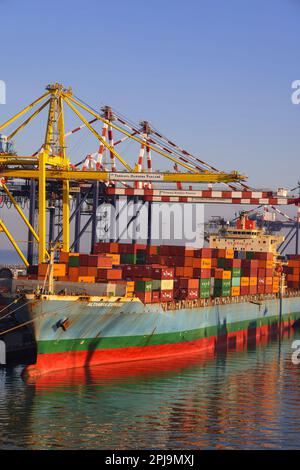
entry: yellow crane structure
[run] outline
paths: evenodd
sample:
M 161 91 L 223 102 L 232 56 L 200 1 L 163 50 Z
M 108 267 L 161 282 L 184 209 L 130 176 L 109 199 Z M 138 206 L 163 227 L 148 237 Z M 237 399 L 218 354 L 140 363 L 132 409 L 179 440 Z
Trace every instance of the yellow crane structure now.
M 56 83 L 47 85 L 45 93 L 0 126 L 0 132 L 9 127 L 26 114 L 26 119 L 5 138 L 8 143 L 39 115 L 43 110 L 48 108 L 48 117 L 46 125 L 44 141 L 39 151 L 34 155 L 18 155 L 10 150 L 4 151 L 0 149 L 0 184 L 32 234 L 38 244 L 38 257 L 39 263 L 45 262 L 49 255 L 47 251 L 46 234 L 46 180 L 62 180 L 62 247 L 64 251 L 70 251 L 70 181 L 135 182 L 141 178 L 136 168 L 132 168 L 113 146 L 94 128 L 89 120 L 84 117 L 83 112 L 88 113 L 95 121 L 99 121 L 121 133 L 127 138 L 144 146 L 145 140 L 141 137 L 134 135 L 112 121 L 109 121 L 99 113 L 74 96 L 71 88 L 66 88 L 60 84 Z M 123 171 L 91 170 L 85 171 L 74 169 L 67 154 L 65 138 L 65 117 L 64 108 L 67 105 L 83 124 L 117 161 L 122 165 Z M 148 149 L 169 160 L 174 164 L 183 168 L 185 172 L 166 172 L 154 171 L 142 175 L 144 180 L 155 182 L 169 182 L 220 183 L 238 183 L 245 180 L 244 176 L 235 171 L 227 173 L 218 171 L 198 170 L 187 162 L 178 159 L 171 153 L 163 150 L 150 142 L 146 142 Z M 38 234 L 34 229 L 7 187 L 7 181 L 14 178 L 29 179 L 36 179 L 38 183 Z M 5 225 L 0 219 L 0 230 L 6 234 L 26 265 L 29 264 L 18 246 L 14 238 Z

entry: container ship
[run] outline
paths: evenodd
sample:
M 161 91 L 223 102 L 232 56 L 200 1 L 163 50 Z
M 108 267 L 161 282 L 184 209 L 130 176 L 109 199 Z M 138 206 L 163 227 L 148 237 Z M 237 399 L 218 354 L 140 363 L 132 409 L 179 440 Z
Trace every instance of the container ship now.
M 59 251 L 59 262 L 44 263 L 28 268 L 28 274 L 12 280 L 12 293 L 2 293 L 2 300 L 12 310 L 15 324 L 10 330 L 15 333 L 26 329 L 27 335 L 31 333 L 36 349 L 35 363 L 25 367 L 24 377 L 35 377 L 48 372 L 71 368 L 130 361 L 154 359 L 206 351 L 211 352 L 225 344 L 237 345 L 246 344 L 251 339 L 269 335 L 283 328 L 292 328 L 300 320 L 300 256 L 290 255 L 285 263 L 278 262 L 276 248 L 283 238 L 265 233 L 263 229 L 257 229 L 255 223 L 242 214 L 235 227 L 227 228 L 221 233 L 210 235 L 209 247 L 197 249 L 183 246 L 161 245 L 163 246 L 101 242 L 96 244 L 92 255 Z
M 26 275 L 13 277 L 8 273 L 0 283 L 0 340 L 6 341 L 8 353 L 20 352 L 22 356 L 29 348 L 34 348 L 36 359 L 25 370 L 25 376 L 33 376 L 56 370 L 77 367 L 134 360 L 153 359 L 215 349 L 223 344 L 246 343 L 248 339 L 294 325 L 300 317 L 300 297 L 299 292 L 300 258 L 290 256 L 283 265 L 278 262 L 276 248 L 282 240 L 259 229 L 244 214 L 233 229 L 229 227 L 211 236 L 207 247 L 197 249 L 185 246 L 152 245 L 152 208 L 156 203 L 205 204 L 212 203 L 263 206 L 300 205 L 300 199 L 283 188 L 273 191 L 257 190 L 245 184 L 247 177 L 235 170 L 225 173 L 187 151 L 159 132 L 145 120 L 136 125 L 108 105 L 99 111 L 73 94 L 72 88 L 51 82 L 42 95 L 5 122 L 0 124 L 0 194 L 16 212 L 28 230 L 27 258 L 5 221 L 0 218 L 0 234 L 6 236 L 27 268 Z M 97 242 L 97 210 L 105 208 L 106 203 L 114 207 L 119 199 L 134 203 L 134 216 L 126 222 L 128 228 L 139 217 L 138 201 L 147 207 L 147 245 Z M 29 155 L 22 152 L 18 155 L 12 140 L 46 109 L 48 117 L 43 140 L 37 142 Z M 75 164 L 68 153 L 67 139 L 84 128 L 98 141 L 94 152 Z M 91 254 L 80 253 L 80 239 L 90 225 Z M 66 133 L 65 104 L 73 117 L 80 120 L 80 125 Z M 132 153 L 138 148 L 137 161 L 133 161 L 128 150 L 122 156 L 117 149 L 124 144 L 133 144 Z M 163 161 L 164 172 L 152 166 L 152 152 Z M 116 235 L 105 225 L 103 232 L 116 240 Z M 74 236 L 71 244 L 70 227 L 74 219 Z M 99 123 L 103 128 L 98 133 L 92 123 Z M 89 217 L 83 226 L 81 218 L 85 214 Z M 33 264 L 37 247 L 38 265 Z M 28 201 L 28 218 L 23 210 Z M 56 241 L 62 244 L 57 253 Z M 121 207 L 114 220 L 121 215 Z M 26 115 L 24 122 L 17 121 Z

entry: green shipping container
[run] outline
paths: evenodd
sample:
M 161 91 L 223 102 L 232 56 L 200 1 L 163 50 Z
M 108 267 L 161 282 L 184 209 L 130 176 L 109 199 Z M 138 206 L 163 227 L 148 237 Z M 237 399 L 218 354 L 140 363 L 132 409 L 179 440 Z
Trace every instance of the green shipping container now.
M 120 255 L 120 260 L 121 264 L 136 264 L 137 257 L 136 254 L 132 254 L 124 253 Z
M 208 289 L 209 291 L 211 284 L 211 280 L 210 278 L 208 279 L 199 279 L 199 289 L 202 290 L 206 290 Z
M 152 292 L 152 281 L 136 281 L 135 286 L 136 291 L 139 292 Z
M 225 266 L 225 258 L 218 258 L 217 261 L 217 267 L 220 268 L 224 268 Z
M 232 278 L 241 277 L 241 268 L 232 268 Z
M 214 292 L 214 296 L 217 297 L 226 297 L 231 296 L 231 289 L 229 288 L 223 288 L 223 289 L 219 287 L 215 287 Z
M 251 260 L 255 258 L 255 253 L 250 251 L 249 253 L 249 251 L 247 252 L 246 253 L 246 259 Z
M 215 279 L 214 284 L 215 288 L 226 289 L 230 289 L 231 285 L 231 279 L 225 280 L 219 279 Z
M 153 280 L 152 281 L 152 289 L 155 290 L 160 290 L 161 286 L 161 280 L 155 280 L 157 279 Z
M 68 265 L 71 267 L 78 267 L 79 265 L 79 256 L 75 256 L 69 255 L 69 260 Z
M 200 298 L 209 298 L 210 296 L 210 289 L 203 289 L 201 290 L 200 288 Z

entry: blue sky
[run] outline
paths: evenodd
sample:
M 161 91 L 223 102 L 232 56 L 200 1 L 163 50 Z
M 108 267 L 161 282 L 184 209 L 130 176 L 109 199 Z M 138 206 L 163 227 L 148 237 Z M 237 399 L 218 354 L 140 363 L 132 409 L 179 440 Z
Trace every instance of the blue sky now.
M 157 128 L 181 145 L 211 163 L 225 170 L 237 169 L 248 175 L 250 184 L 257 187 L 294 187 L 300 177 L 299 151 L 300 107 L 291 103 L 291 82 L 300 78 L 300 26 L 300 0 L 227 0 L 153 1 L 104 2 L 91 0 L 87 2 L 73 0 L 44 2 L 29 0 L 25 2 L 0 0 L 1 14 L 0 38 L 1 42 L 1 59 L 0 78 L 7 83 L 7 104 L 0 106 L 0 122 L 5 119 L 42 92 L 47 82 L 58 81 L 72 86 L 75 94 L 96 107 L 108 103 L 135 121 L 146 118 Z M 35 141 L 37 129 L 18 141 L 18 151 L 29 151 L 36 146 Z M 87 141 L 87 148 L 79 147 L 76 157 L 93 150 L 93 143 Z

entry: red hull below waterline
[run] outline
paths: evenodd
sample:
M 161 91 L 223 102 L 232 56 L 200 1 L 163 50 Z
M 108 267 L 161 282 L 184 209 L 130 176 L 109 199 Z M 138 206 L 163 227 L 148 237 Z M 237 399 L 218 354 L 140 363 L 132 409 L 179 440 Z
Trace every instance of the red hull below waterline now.
M 198 340 L 185 342 L 151 346 L 120 348 L 96 350 L 59 352 L 59 353 L 38 354 L 37 360 L 36 364 L 30 365 L 25 368 L 23 372 L 23 378 L 27 380 L 37 378 L 41 375 L 55 371 L 84 367 L 89 367 L 99 365 L 123 363 L 133 361 L 140 361 L 160 359 L 177 356 L 192 354 L 200 355 L 199 359 L 203 359 L 211 357 L 212 353 L 220 349 L 241 351 L 251 342 L 253 345 L 267 341 L 270 336 L 278 331 L 278 326 L 274 325 L 233 332 L 220 336 L 212 336 L 208 338 L 202 338 Z M 287 331 L 294 325 L 287 321 L 282 323 L 282 329 Z

